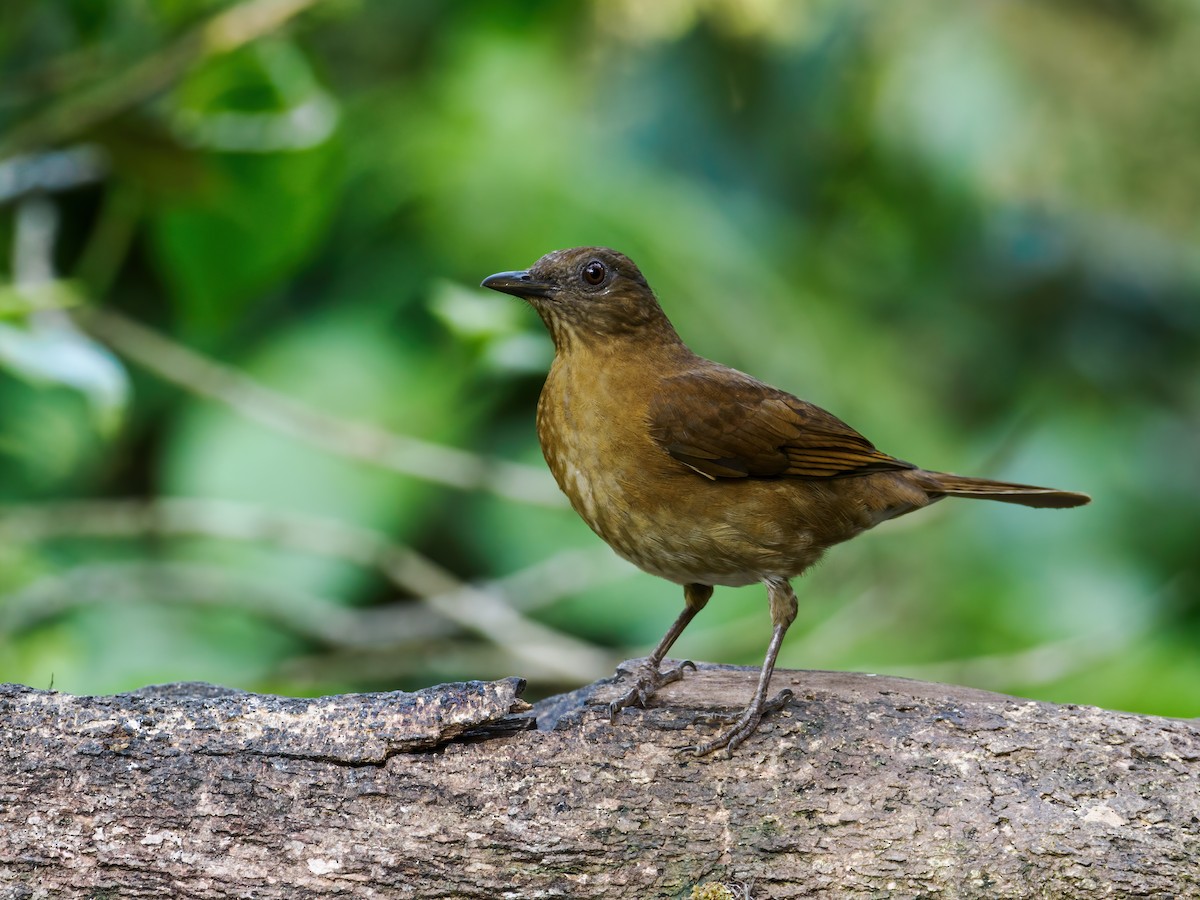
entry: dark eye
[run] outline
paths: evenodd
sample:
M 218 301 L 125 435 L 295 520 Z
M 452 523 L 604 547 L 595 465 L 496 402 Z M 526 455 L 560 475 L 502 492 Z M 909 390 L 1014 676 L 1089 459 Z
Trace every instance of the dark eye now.
M 582 275 L 585 281 L 591 285 L 598 285 L 605 279 L 607 272 L 605 265 L 598 260 L 592 260 L 582 269 Z

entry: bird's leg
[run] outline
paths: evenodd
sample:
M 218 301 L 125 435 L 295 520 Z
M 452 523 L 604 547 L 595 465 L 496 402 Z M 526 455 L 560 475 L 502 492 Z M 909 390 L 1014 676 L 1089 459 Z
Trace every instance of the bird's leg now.
M 770 577 L 763 579 L 768 591 L 773 628 L 772 638 L 767 649 L 754 696 L 741 715 L 728 729 L 712 740 L 692 747 L 696 756 L 704 755 L 725 747 L 727 757 L 756 730 L 763 716 L 784 707 L 792 697 L 792 691 L 786 688 L 770 701 L 766 699 L 772 674 L 781 645 L 787 630 L 797 615 L 797 599 L 790 584 L 785 578 Z
M 659 666 L 673 644 L 691 621 L 707 603 L 713 592 L 712 586 L 700 584 L 688 584 L 684 586 L 685 607 L 651 654 L 638 668 L 637 681 L 628 693 L 609 704 L 610 721 L 614 720 L 619 710 L 636 705 L 644 708 L 648 698 L 661 687 L 681 679 L 685 667 L 695 669 L 695 664 L 688 660 L 671 669 L 660 671 Z

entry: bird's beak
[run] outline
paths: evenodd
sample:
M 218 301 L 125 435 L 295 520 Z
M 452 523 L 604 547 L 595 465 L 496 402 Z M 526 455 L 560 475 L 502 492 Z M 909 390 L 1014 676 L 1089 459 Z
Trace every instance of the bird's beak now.
M 547 297 L 552 289 L 552 284 L 536 280 L 528 271 L 512 271 L 493 274 L 482 281 L 481 286 L 487 288 L 525 298 L 532 297 Z

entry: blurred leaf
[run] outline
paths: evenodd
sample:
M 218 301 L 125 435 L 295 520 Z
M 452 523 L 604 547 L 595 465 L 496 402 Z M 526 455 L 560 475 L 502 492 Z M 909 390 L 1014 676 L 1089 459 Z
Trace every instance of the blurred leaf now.
M 119 426 L 129 399 L 128 377 L 122 365 L 107 349 L 87 338 L 66 319 L 38 317 L 29 319 L 24 328 L 0 322 L 0 366 L 29 381 L 58 383 L 79 391 L 86 397 L 91 410 L 94 424 L 101 434 L 112 435 Z M 70 290 L 57 293 L 65 298 L 65 305 L 71 305 L 79 300 Z
M 163 201 L 152 219 L 153 247 L 160 270 L 178 298 L 187 326 L 211 335 L 230 315 L 295 272 L 325 230 L 338 195 L 337 146 L 331 139 L 318 144 L 289 148 L 295 152 L 210 153 L 203 183 L 191 185 L 194 192 Z M 286 53 L 285 64 L 265 66 L 252 48 L 210 61 L 186 81 L 175 98 L 193 118 L 220 115 L 224 110 L 287 111 L 287 85 L 276 84 L 277 78 L 308 71 L 294 61 L 295 53 Z M 312 90 L 307 82 L 297 90 Z
M 83 301 L 78 285 L 68 281 L 57 280 L 37 285 L 36 289 L 21 289 L 11 284 L 0 284 L 0 319 L 23 319 L 31 313 L 46 310 L 71 308 L 80 305 Z
M 521 373 L 542 372 L 548 369 L 553 357 L 553 346 L 547 334 L 529 332 L 529 310 L 519 303 L 496 302 L 496 298 L 452 282 L 439 280 L 433 286 L 428 302 L 431 313 L 462 341 L 482 346 L 482 363 L 495 370 Z
M 372 528 L 419 544 L 437 487 L 320 450 L 240 419 L 222 407 L 205 402 L 188 403 L 171 432 L 164 460 L 163 489 L 172 494 L 250 501 L 279 509 L 315 513 Z M 459 405 L 464 373 L 451 359 L 418 341 L 388 334 L 360 316 L 337 312 L 306 320 L 280 332 L 246 363 L 247 372 L 266 384 L 286 385 L 287 394 L 351 421 L 367 421 L 418 437 L 452 443 L 472 425 L 470 415 Z M 237 559 L 307 591 L 345 597 L 374 577 L 362 569 L 322 557 L 266 554 L 252 548 L 224 548 L 222 559 Z
M 88 483 L 87 478 L 106 457 L 107 448 L 97 431 L 93 414 L 81 393 L 53 383 L 21 381 L 0 371 L 0 498 L 21 499 L 69 494 Z
M 37 259 L 43 279 L 65 272 L 104 290 L 104 302 L 246 369 L 277 390 L 346 417 L 541 466 L 532 420 L 550 349 L 544 327 L 525 305 L 474 287 L 488 273 L 525 266 L 556 247 L 605 244 L 632 255 L 691 347 L 828 407 L 889 452 L 934 467 L 1091 491 L 1093 506 L 1061 514 L 947 502 L 837 548 L 797 585 L 802 610 L 780 656 L 786 665 L 907 671 L 1065 700 L 1194 713 L 1200 580 L 1193 547 L 1200 517 L 1200 283 L 1194 198 L 1200 186 L 1200 9 L 1166 0 L 1094 3 L 882 4 L 870 0 L 527 3 L 329 3 L 219 60 L 203 60 L 178 39 L 214 11 L 246 9 L 228 0 L 14 0 L 0 30 L 0 133 L 75 134 L 87 124 L 86 142 L 3 163 L 10 198 L 27 201 L 36 185 L 59 214 Z M 600 541 L 572 514 L 442 490 L 306 449 L 150 379 L 141 382 L 122 443 L 100 441 L 78 390 L 0 371 L 0 495 L 24 498 L 185 492 L 307 510 L 392 533 L 466 578 L 503 575 Z M 46 682 L 45 663 L 81 682 L 164 677 L 176 654 L 188 674 L 258 678 L 269 662 L 313 653 L 231 620 L 193 637 L 197 617 L 116 613 L 100 607 L 24 635 L 0 673 Z M 608 645 L 653 644 L 679 609 L 679 588 L 643 574 L 616 583 L 560 571 L 563 597 L 534 615 Z M 363 571 L 300 554 L 213 542 L 69 546 L 59 540 L 33 551 L 49 575 L 88 554 L 190 554 L 350 601 L 386 597 L 391 589 Z M 722 590 L 680 641 L 680 653 L 757 664 L 769 630 L 761 586 Z M 474 639 L 456 639 L 450 664 L 426 647 L 403 671 L 473 677 Z M 353 686 L 355 654 L 333 650 L 340 686 Z M 0 250 L 13 243 L 18 218 L 0 206 Z M 10 329 L 36 316 L 6 293 Z M 40 571 L 16 560 L 5 572 L 12 588 Z M 63 179 L 63 157 L 83 150 L 85 166 Z M 49 131 L 24 127 L 48 114 Z
M 996 42 L 994 35 L 972 23 L 970 10 L 928 24 L 912 44 L 900 53 L 885 81 L 879 105 L 881 132 L 902 147 L 927 157 L 929 165 L 938 169 L 943 178 L 964 178 L 986 189 L 1022 158 L 1022 151 L 1031 144 L 1028 116 L 1029 100 Z
M 213 187 L 191 203 L 165 205 L 153 218 L 154 249 L 161 269 L 179 301 L 186 325 L 208 335 L 222 326 L 228 317 L 293 273 L 324 229 L 335 192 L 329 191 L 331 158 L 327 149 L 321 148 L 280 158 L 240 156 L 217 157 L 212 160 Z

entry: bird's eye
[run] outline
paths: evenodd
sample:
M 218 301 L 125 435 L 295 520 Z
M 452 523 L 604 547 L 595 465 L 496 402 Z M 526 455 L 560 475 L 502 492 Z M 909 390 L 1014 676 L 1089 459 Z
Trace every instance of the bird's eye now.
M 607 272 L 605 265 L 600 260 L 592 260 L 583 268 L 582 273 L 584 280 L 591 285 L 598 285 L 605 279 Z

